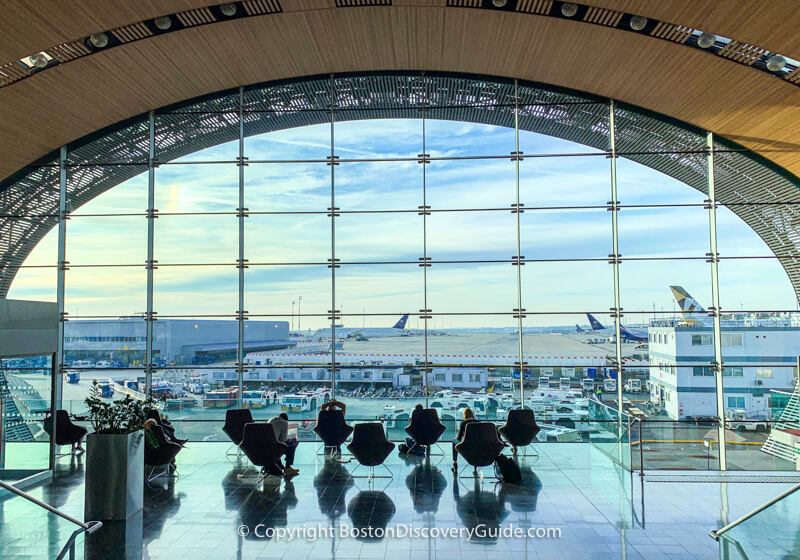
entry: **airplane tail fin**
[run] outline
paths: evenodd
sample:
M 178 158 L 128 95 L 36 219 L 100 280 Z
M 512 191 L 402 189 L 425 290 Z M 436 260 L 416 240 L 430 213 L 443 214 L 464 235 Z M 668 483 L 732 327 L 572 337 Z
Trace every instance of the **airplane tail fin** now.
M 576 333 L 581 333 L 585 332 L 577 323 L 576 326 Z
M 605 328 L 594 316 L 588 313 L 586 314 L 592 329 L 595 330 L 601 330 Z
M 681 286 L 669 286 L 682 312 L 685 319 L 693 319 L 706 314 L 706 310 Z M 697 313 L 696 317 L 692 317 L 690 316 Z
M 404 314 L 400 319 L 392 328 L 397 329 L 405 329 L 409 314 Z

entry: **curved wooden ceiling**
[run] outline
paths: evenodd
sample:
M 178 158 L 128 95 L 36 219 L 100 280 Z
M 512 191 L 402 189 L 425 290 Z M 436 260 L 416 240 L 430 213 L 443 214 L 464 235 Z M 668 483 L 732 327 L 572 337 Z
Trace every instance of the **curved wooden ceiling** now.
M 283 0 L 283 13 L 228 21 L 147 38 L 70 62 L 0 89 L 0 109 L 5 119 L 0 133 L 0 179 L 62 145 L 108 125 L 155 108 L 235 86 L 319 73 L 385 70 L 421 69 L 513 77 L 559 85 L 631 103 L 719 133 L 761 154 L 800 176 L 800 89 L 780 79 L 679 44 L 582 22 L 508 12 L 445 7 L 445 0 L 394 0 L 394 6 L 336 8 L 334 0 Z M 7 61 L 94 33 L 159 15 L 208 5 L 198 0 L 145 0 L 134 3 L 120 0 L 60 2 L 49 0 L 33 5 L 3 0 L 0 6 L 5 16 L 0 24 L 0 60 Z M 798 17 L 791 0 L 767 3 L 744 0 L 724 3 L 729 13 L 712 2 L 637 0 L 586 0 L 590 3 L 704 29 L 800 58 L 800 37 L 795 31 Z

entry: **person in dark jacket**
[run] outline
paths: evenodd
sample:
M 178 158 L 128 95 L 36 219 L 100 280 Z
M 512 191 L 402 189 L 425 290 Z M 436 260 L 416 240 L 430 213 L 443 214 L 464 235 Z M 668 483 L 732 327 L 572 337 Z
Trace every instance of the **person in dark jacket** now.
M 406 436 L 405 443 L 399 445 L 399 454 L 407 454 L 424 455 L 425 451 L 421 446 L 417 446 L 413 438 L 407 437 Z M 411 414 L 410 424 L 414 423 L 415 416 L 418 416 L 424 409 L 423 404 L 417 404 Z
M 472 410 L 468 407 L 463 410 L 463 419 L 460 424 L 457 436 L 452 445 L 452 460 L 453 458 L 452 471 L 457 472 L 458 467 L 457 463 L 458 453 L 455 446 L 462 441 L 464 437 L 467 425 L 477 421 Z

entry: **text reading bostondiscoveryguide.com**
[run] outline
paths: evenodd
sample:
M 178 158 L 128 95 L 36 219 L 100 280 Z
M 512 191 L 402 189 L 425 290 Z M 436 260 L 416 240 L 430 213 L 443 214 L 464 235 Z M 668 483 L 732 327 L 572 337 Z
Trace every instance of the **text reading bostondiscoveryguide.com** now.
M 459 539 L 467 541 L 479 541 L 484 539 L 513 538 L 561 539 L 561 529 L 557 527 L 516 527 L 512 524 L 504 527 L 492 527 L 482 524 L 471 527 L 432 528 L 401 524 L 388 527 L 356 527 L 340 526 L 335 528 L 328 526 L 302 526 L 291 528 L 269 526 L 261 524 L 253 526 L 240 525 L 236 531 L 240 537 L 262 538 L 288 542 L 299 540 L 314 542 L 320 539 L 340 538 L 371 539 L 399 539 L 410 538 Z

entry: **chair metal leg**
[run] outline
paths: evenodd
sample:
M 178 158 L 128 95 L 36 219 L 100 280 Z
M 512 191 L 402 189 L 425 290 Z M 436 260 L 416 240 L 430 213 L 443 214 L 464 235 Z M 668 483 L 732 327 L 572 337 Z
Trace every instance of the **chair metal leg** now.
M 374 475 L 374 466 L 369 466 L 369 475 L 354 475 L 355 471 L 362 465 L 359 463 L 357 463 L 355 468 L 349 473 L 352 478 L 364 478 L 369 480 L 380 479 L 393 479 L 393 474 L 391 470 L 383 463 L 379 465 L 388 471 L 388 475 Z
M 147 484 L 157 479 L 162 477 L 171 478 L 179 478 L 179 474 L 177 470 L 177 466 L 175 466 L 174 470 L 171 470 L 172 464 L 163 465 L 164 469 L 160 472 L 154 476 L 154 474 L 158 466 L 152 466 L 147 478 Z
M 518 447 L 512 447 L 512 457 L 539 457 L 539 453 L 529 444 L 528 446 L 523 446 L 523 449 L 527 450 L 530 446 L 532 453 L 518 453 Z
M 230 457 L 235 455 L 237 459 L 239 459 L 244 455 L 243 452 L 240 447 L 234 444 L 231 444 L 231 445 L 226 452 L 226 456 Z
M 457 478 L 462 479 L 474 479 L 478 480 L 493 479 L 500 480 L 497 476 L 493 474 L 489 476 L 484 476 L 483 469 L 479 470 L 477 469 L 479 468 L 468 464 L 458 473 Z M 468 477 L 462 473 L 471 467 L 473 468 L 473 475 Z

